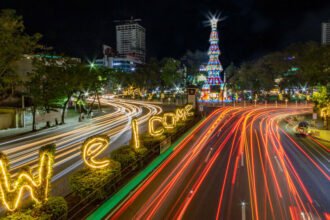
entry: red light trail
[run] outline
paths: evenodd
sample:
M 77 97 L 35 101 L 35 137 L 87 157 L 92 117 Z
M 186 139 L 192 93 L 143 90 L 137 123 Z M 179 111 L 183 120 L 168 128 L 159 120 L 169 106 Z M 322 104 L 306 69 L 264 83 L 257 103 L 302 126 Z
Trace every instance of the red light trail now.
M 216 219 L 236 219 L 242 216 L 241 210 L 245 210 L 250 219 L 323 219 L 329 216 L 329 205 L 327 196 L 321 193 L 329 193 L 329 163 L 323 163 L 324 158 L 328 158 L 329 149 L 318 141 L 310 137 L 303 140 L 313 145 L 316 153 L 311 156 L 310 149 L 290 135 L 281 125 L 286 116 L 308 113 L 311 109 L 305 108 L 238 108 L 226 107 L 214 111 L 206 120 L 181 142 L 171 156 L 113 213 L 109 214 L 108 219 L 188 219 L 201 217 Z M 240 207 L 246 205 L 246 209 Z

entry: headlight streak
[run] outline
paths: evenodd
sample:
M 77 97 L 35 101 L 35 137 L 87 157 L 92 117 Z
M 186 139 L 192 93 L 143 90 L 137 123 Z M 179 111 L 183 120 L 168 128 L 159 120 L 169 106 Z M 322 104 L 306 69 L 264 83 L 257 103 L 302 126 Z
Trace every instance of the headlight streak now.
M 10 147 L 4 146 L 4 152 L 8 155 L 12 169 L 11 170 L 12 175 L 10 176 L 17 178 L 17 171 L 21 168 L 29 165 L 33 171 L 34 176 L 35 175 L 38 161 L 38 155 L 36 151 L 41 147 L 39 146 L 51 142 L 55 142 L 57 146 L 57 149 L 55 158 L 54 169 L 56 168 L 52 181 L 55 181 L 71 172 L 82 164 L 80 149 L 83 141 L 88 137 L 97 134 L 104 134 L 110 137 L 113 137 L 112 141 L 119 137 L 122 133 L 130 129 L 129 119 L 133 117 L 138 117 L 137 125 L 146 122 L 150 116 L 161 113 L 162 109 L 158 106 L 153 105 L 134 102 L 135 103 L 114 100 L 108 101 L 101 98 L 101 103 L 113 106 L 116 110 L 112 113 L 91 119 L 92 123 L 79 124 L 75 130 L 71 130 L 41 139 L 32 141 L 28 138 L 34 138 L 38 135 L 29 135 L 19 140 L 30 140 L 25 144 L 15 147 Z M 12 144 L 16 141 L 8 141 L 7 144 Z M 121 109 L 125 109 L 125 113 L 121 113 Z M 69 162 L 71 162 L 69 166 L 63 167 Z M 145 107 L 146 111 L 144 115 L 142 114 Z M 53 131 L 46 131 L 50 133 Z

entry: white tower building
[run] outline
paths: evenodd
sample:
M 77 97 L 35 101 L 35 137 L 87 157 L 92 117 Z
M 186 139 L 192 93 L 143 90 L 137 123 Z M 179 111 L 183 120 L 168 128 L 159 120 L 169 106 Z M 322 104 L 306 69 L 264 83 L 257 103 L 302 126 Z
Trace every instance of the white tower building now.
M 145 32 L 146 32 L 145 28 L 136 22 L 137 21 L 141 19 L 134 19 L 136 20 L 131 19 L 131 20 L 124 21 L 124 23 L 117 25 L 116 26 L 116 35 L 117 51 L 120 55 L 125 56 L 130 56 L 136 58 L 141 61 L 145 63 L 146 53 L 146 41 Z
M 321 43 L 324 44 L 330 44 L 330 22 L 323 22 L 322 24 L 321 39 Z

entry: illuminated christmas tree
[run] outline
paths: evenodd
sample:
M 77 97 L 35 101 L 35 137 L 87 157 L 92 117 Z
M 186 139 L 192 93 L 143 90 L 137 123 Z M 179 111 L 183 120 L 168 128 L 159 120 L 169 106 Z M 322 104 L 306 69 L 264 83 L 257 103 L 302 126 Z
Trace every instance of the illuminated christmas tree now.
M 203 86 L 203 90 L 205 94 L 204 100 L 205 99 L 209 99 L 208 95 L 206 95 L 206 94 L 211 92 L 211 87 L 218 86 L 222 85 L 222 81 L 220 75 L 220 74 L 223 70 L 222 66 L 219 60 L 220 50 L 218 44 L 219 41 L 217 29 L 217 24 L 219 20 L 217 18 L 213 17 L 210 21 L 212 30 L 211 29 L 210 40 L 209 38 L 210 45 L 208 53 L 209 57 L 209 60 L 206 69 L 208 73 L 207 81 Z M 219 89 L 218 94 L 220 91 L 220 87 L 218 87 Z
M 223 70 L 222 66 L 218 58 L 220 54 L 220 52 L 218 44 L 219 41 L 217 29 L 217 25 L 218 19 L 212 17 L 211 22 L 211 26 L 212 30 L 210 36 L 210 47 L 208 53 L 209 57 L 208 66 L 207 64 L 208 78 L 208 84 L 211 85 L 220 85 L 222 82 L 220 76 L 220 74 Z

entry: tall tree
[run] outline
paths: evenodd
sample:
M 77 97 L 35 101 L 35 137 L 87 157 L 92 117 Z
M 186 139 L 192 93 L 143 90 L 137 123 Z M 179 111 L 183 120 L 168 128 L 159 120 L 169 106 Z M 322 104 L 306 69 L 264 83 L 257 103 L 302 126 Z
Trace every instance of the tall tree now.
M 287 50 L 288 52 L 292 54 L 294 58 L 293 63 L 297 68 L 297 72 L 303 84 L 307 83 L 311 86 L 317 86 L 318 84 L 325 85 L 330 81 L 330 65 L 329 61 L 330 57 L 330 45 L 322 46 L 318 43 L 314 42 L 306 42 L 308 43 L 303 43 L 291 45 Z
M 69 58 L 65 58 L 58 72 L 58 89 L 63 92 L 63 97 L 61 105 L 62 105 L 61 121 L 61 125 L 65 123 L 65 117 L 66 111 L 68 104 L 72 97 L 75 92 L 82 91 L 84 86 L 82 76 L 86 75 L 87 71 L 87 68 L 82 64 L 76 61 Z M 86 82 L 90 79 L 85 78 Z
M 164 87 L 168 88 L 172 88 L 176 86 L 182 82 L 182 78 L 180 73 L 179 70 L 180 65 L 180 61 L 176 60 L 172 58 L 165 58 L 162 60 L 163 66 L 162 64 L 161 74 L 161 78 L 163 86 Z
M 14 87 L 17 81 L 17 76 L 14 70 L 13 66 L 15 62 L 19 60 L 22 56 L 24 54 L 33 52 L 36 49 L 41 47 L 38 44 L 39 39 L 41 38 L 41 34 L 36 34 L 31 36 L 26 34 L 22 16 L 18 16 L 14 10 L 5 9 L 0 12 L 0 77 L 0 92 L 5 92 L 9 88 L 11 89 L 11 93 L 13 93 Z
M 207 52 L 202 52 L 204 51 L 197 50 L 193 52 L 189 50 L 185 53 L 185 54 L 181 59 L 182 63 L 187 67 L 187 71 L 189 78 L 196 78 L 197 76 L 200 72 L 199 70 L 200 66 L 208 61 L 208 57 Z
M 32 100 L 32 106 L 33 120 L 35 120 L 36 109 L 40 109 L 48 113 L 52 111 L 56 111 L 56 108 L 60 105 L 58 100 L 63 99 L 64 93 L 61 89 L 61 83 L 60 85 L 62 67 L 58 64 L 56 60 L 49 59 L 43 58 L 36 58 L 33 62 L 34 69 L 30 74 L 30 79 L 27 84 L 29 92 L 29 96 Z M 35 121 L 33 121 L 33 130 L 35 130 Z M 47 122 L 47 128 L 50 124 L 50 122 Z

